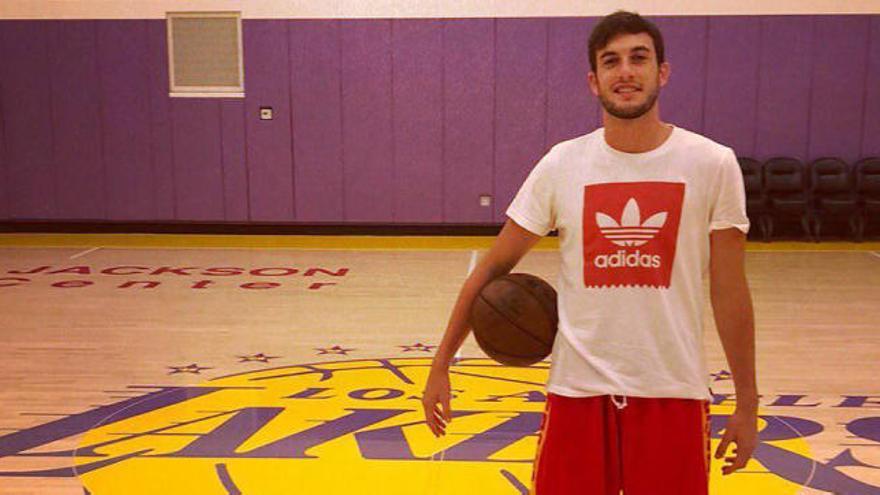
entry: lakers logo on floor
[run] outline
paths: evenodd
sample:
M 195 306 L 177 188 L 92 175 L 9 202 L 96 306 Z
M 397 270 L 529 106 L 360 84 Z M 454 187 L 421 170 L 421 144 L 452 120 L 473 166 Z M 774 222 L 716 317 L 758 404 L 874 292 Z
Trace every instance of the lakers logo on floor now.
M 509 368 L 485 359 L 467 359 L 453 367 L 454 419 L 445 437 L 434 438 L 424 424 L 419 396 L 430 366 L 430 358 L 356 360 L 276 368 L 213 379 L 172 400 L 151 399 L 159 408 L 140 403 L 137 415 L 121 408 L 84 435 L 76 452 L 76 465 L 89 467 L 79 475 L 90 493 L 163 493 L 168 494 L 213 493 L 326 493 L 403 494 L 466 493 L 478 485 L 482 494 L 514 494 L 526 492 L 545 398 L 542 391 L 548 367 L 544 363 L 528 368 Z M 803 480 L 787 479 L 762 465 L 812 463 L 810 449 L 802 434 L 811 422 L 798 423 L 798 419 L 762 415 L 762 443 L 748 469 L 751 474 L 712 479 L 712 494 L 797 493 Z M 713 406 L 712 441 L 716 442 L 730 406 Z

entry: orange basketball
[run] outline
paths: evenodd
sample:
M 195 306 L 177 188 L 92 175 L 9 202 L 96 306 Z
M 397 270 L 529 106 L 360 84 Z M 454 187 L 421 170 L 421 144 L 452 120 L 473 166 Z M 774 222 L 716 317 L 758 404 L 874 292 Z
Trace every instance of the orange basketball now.
M 555 289 L 543 279 L 530 274 L 518 273 L 498 277 L 486 285 L 474 300 L 469 321 L 478 344 L 487 355 L 502 364 L 517 366 L 527 366 L 542 360 L 550 354 L 558 326 L 557 297 Z

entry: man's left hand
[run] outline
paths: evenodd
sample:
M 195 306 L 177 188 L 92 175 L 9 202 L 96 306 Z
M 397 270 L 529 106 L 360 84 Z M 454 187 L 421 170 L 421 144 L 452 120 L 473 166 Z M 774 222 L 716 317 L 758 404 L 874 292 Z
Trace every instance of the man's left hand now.
M 722 468 L 723 475 L 727 475 L 746 466 L 757 444 L 757 412 L 753 410 L 737 410 L 729 417 L 722 440 L 715 453 L 715 459 L 724 458 L 725 463 Z M 732 443 L 736 444 L 732 452 L 733 456 L 726 456 L 728 447 Z

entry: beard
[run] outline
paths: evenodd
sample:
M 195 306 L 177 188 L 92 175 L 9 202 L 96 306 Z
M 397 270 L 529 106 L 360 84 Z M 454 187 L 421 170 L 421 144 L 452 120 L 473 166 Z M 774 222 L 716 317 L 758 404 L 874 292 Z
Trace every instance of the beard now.
M 611 99 L 607 97 L 600 91 L 599 98 L 600 102 L 605 110 L 611 115 L 617 118 L 629 120 L 639 118 L 650 110 L 654 106 L 659 95 L 659 85 L 656 85 L 651 93 L 649 93 L 645 102 L 638 106 L 630 108 L 626 108 L 616 105 Z

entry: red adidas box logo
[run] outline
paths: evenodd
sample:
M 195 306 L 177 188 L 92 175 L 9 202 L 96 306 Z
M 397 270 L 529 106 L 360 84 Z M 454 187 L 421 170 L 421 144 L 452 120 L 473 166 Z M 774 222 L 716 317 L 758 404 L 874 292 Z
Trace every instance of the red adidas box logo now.
M 584 283 L 586 287 L 606 287 L 645 286 L 659 288 L 668 288 L 670 283 L 685 187 L 683 183 L 657 182 L 634 182 L 585 185 L 583 220 Z

